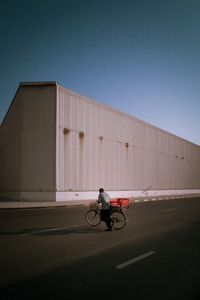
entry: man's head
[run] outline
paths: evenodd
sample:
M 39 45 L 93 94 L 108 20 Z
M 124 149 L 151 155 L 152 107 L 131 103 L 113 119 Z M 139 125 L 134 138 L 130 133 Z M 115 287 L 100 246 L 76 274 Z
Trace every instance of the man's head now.
M 105 191 L 103 190 L 105 189 L 101 188 L 99 189 L 99 193 L 101 193 Z

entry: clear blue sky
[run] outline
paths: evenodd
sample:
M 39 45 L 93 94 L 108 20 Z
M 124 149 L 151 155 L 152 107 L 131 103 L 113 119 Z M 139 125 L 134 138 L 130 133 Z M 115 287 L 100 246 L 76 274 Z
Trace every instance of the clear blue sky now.
M 0 122 L 2 121 L 15 93 L 20 81 L 56 81 L 62 85 L 79 93 L 118 109 L 145 121 L 200 145 L 200 0 L 120 0 L 74 0 L 70 1 L 64 0 L 11 0 L 1 1 L 0 18 Z

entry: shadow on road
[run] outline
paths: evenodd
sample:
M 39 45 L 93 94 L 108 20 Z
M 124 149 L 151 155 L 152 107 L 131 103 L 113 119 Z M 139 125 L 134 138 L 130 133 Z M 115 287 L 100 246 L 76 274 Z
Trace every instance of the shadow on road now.
M 51 236 L 60 235 L 79 234 L 99 234 L 104 232 L 106 228 L 102 226 L 97 227 L 93 227 L 86 225 L 77 225 L 75 226 L 64 227 L 44 228 L 32 228 L 23 230 L 11 231 L 0 231 L 0 235 L 7 236 L 11 236 L 13 235 L 25 237 L 28 236 Z

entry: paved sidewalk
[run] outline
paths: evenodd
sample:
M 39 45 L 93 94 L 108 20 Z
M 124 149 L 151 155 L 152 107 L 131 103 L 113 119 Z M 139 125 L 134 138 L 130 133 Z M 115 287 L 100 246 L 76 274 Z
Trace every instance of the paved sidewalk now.
M 93 201 L 91 200 L 87 200 L 77 201 L 77 200 L 57 202 L 37 202 L 19 201 L 14 201 L 16 202 L 10 201 L 2 201 L 0 198 L 0 210 L 5 209 L 24 209 L 43 208 L 64 207 L 86 206 L 87 206 Z

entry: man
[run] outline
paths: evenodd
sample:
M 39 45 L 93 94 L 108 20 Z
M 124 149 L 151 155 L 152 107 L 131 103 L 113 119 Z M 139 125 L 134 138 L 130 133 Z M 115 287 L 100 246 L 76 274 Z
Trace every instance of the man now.
M 101 215 L 101 219 L 106 223 L 107 227 L 106 231 L 112 231 L 112 224 L 110 218 L 110 199 L 109 195 L 105 192 L 103 188 L 100 188 L 99 191 L 98 201 L 97 202 L 102 204 Z

